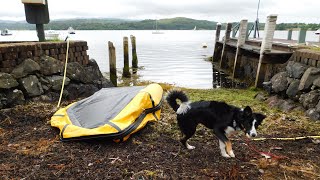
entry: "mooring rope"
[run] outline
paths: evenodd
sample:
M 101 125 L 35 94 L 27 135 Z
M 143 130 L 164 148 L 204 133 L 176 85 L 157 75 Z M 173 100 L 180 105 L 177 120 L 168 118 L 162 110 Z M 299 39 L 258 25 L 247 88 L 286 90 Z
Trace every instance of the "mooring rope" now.
M 60 106 L 61 101 L 64 89 L 65 82 L 67 69 L 68 57 L 69 45 L 69 41 L 68 37 L 66 38 L 67 44 L 66 57 L 64 69 L 64 73 L 62 85 L 59 99 L 57 107 L 58 109 Z
M 272 140 L 294 140 L 309 139 L 307 138 L 314 139 L 320 139 L 320 136 L 302 136 L 300 137 L 294 137 L 278 138 L 253 138 L 250 140 L 257 141 Z

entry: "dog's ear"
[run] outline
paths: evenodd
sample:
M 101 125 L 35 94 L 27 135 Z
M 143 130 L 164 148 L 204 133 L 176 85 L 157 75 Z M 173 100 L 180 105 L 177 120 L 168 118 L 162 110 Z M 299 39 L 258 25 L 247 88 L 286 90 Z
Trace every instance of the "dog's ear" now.
M 261 124 L 262 122 L 266 117 L 266 115 L 259 113 L 255 113 L 255 119 L 256 119 L 258 124 Z
M 248 106 L 246 106 L 243 111 L 244 116 L 248 117 L 251 116 L 252 116 L 252 109 Z

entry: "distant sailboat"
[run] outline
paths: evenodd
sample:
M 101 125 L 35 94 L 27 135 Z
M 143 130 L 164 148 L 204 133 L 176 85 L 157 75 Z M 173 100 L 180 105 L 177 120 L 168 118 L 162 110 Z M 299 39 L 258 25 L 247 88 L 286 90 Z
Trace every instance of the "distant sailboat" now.
M 9 31 L 8 29 L 5 29 L 1 31 L 1 36 L 5 36 L 12 35 Z
M 75 30 L 71 27 L 68 28 L 68 33 L 71 34 L 75 34 Z
M 193 30 L 197 30 L 196 25 Z
M 163 34 L 164 32 L 159 31 L 158 28 L 158 21 L 156 20 L 155 19 L 156 25 L 155 24 L 156 28 L 155 31 L 152 32 L 152 34 Z

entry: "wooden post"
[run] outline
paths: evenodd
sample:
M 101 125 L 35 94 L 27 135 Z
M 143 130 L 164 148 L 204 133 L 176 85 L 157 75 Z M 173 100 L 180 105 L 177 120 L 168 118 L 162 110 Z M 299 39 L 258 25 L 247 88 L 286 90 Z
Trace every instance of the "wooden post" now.
M 292 40 L 292 29 L 289 29 L 288 31 L 287 40 Z
M 225 38 L 224 36 L 223 48 L 221 54 L 220 62 L 219 67 L 222 68 L 222 63 L 224 55 L 225 47 L 226 47 L 226 43 L 230 40 L 230 36 L 232 25 L 232 23 L 227 23 L 226 25 Z
M 261 46 L 260 53 L 259 62 L 257 70 L 256 78 L 255 83 L 255 87 L 257 87 L 261 85 L 264 80 L 265 76 L 266 68 L 266 64 L 262 63 L 262 60 L 263 62 L 265 52 L 270 51 L 271 51 L 272 47 L 272 43 L 274 35 L 274 33 L 276 25 L 277 15 L 269 15 L 267 18 L 267 19 L 264 30 L 264 37 Z
M 138 60 L 136 50 L 136 37 L 132 35 L 130 35 L 131 42 L 132 46 L 132 63 L 133 73 L 136 73 L 136 71 L 138 67 Z
M 109 41 L 108 43 L 109 51 L 109 60 L 110 76 L 110 80 L 115 87 L 117 86 L 117 78 L 116 61 L 116 55 L 115 48 L 112 42 Z
M 298 43 L 305 43 L 306 35 L 306 33 L 307 31 L 303 29 L 300 29 L 298 39 Z
M 247 32 L 248 20 L 241 20 L 239 30 L 239 35 L 238 37 L 237 46 L 235 58 L 233 71 L 232 80 L 233 78 L 233 81 L 236 76 L 236 69 L 238 69 L 241 63 L 240 60 L 240 58 L 238 58 L 239 52 L 241 48 L 245 43 Z
M 124 61 L 123 76 L 124 77 L 130 77 L 129 64 L 129 60 L 128 45 L 128 37 L 123 37 L 123 45 Z
M 214 52 L 212 57 L 212 61 L 218 61 L 214 59 L 215 55 L 217 55 L 218 51 L 218 47 L 216 45 L 220 38 L 221 27 L 221 23 L 217 23 L 216 30 L 215 38 L 214 47 Z
M 237 30 L 238 29 L 234 28 L 232 30 L 232 36 L 231 34 L 232 38 L 234 38 L 236 37 Z

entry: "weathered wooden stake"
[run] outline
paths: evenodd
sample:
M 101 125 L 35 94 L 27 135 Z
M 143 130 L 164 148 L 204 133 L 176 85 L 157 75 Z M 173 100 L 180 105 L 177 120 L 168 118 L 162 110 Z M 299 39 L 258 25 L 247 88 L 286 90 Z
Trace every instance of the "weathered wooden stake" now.
M 230 40 L 230 36 L 232 25 L 232 23 L 227 23 L 226 25 L 225 38 L 224 36 L 223 48 L 221 54 L 220 62 L 219 67 L 222 68 L 222 63 L 224 55 L 225 47 L 226 47 L 226 43 Z
M 257 70 L 256 78 L 255 83 L 255 87 L 257 87 L 261 85 L 264 80 L 265 76 L 266 68 L 267 67 L 266 64 L 261 61 L 263 61 L 265 52 L 270 51 L 271 51 L 272 47 L 272 40 L 273 42 L 274 33 L 276 25 L 277 15 L 269 15 L 267 18 L 267 19 L 264 30 L 264 37 L 261 46 L 260 53 L 259 62 Z
M 123 45 L 124 61 L 123 76 L 124 77 L 130 77 L 131 73 L 130 75 L 129 64 L 129 60 L 128 45 L 128 37 L 123 37 Z
M 109 41 L 108 43 L 109 51 L 109 60 L 110 76 L 110 80 L 116 88 L 117 84 L 117 78 L 116 61 L 116 55 L 115 48 L 112 42 Z
M 216 30 L 215 38 L 214 47 L 214 52 L 212 57 L 212 61 L 215 61 L 213 60 L 218 61 L 214 59 L 216 58 L 214 58 L 217 53 L 218 49 L 216 45 L 220 38 L 221 27 L 221 23 L 217 23 Z
M 132 46 L 132 63 L 133 73 L 136 73 L 136 71 L 138 67 L 138 60 L 136 50 L 136 37 L 132 35 L 130 35 L 131 42 Z
M 287 40 L 292 40 L 292 29 L 289 29 L 288 31 Z
M 241 20 L 239 30 L 239 34 L 237 42 L 237 46 L 235 58 L 233 72 L 232 79 L 236 78 L 236 69 L 239 68 L 240 64 L 241 64 L 240 59 L 238 56 L 239 54 L 239 52 L 241 48 L 245 43 L 247 31 L 248 24 L 248 20 Z
M 300 29 L 298 39 L 298 43 L 305 43 L 306 37 L 306 33 L 307 31 L 303 29 Z
M 249 36 L 250 28 L 249 28 L 251 23 L 247 23 L 246 34 L 245 40 L 246 42 L 249 38 Z

